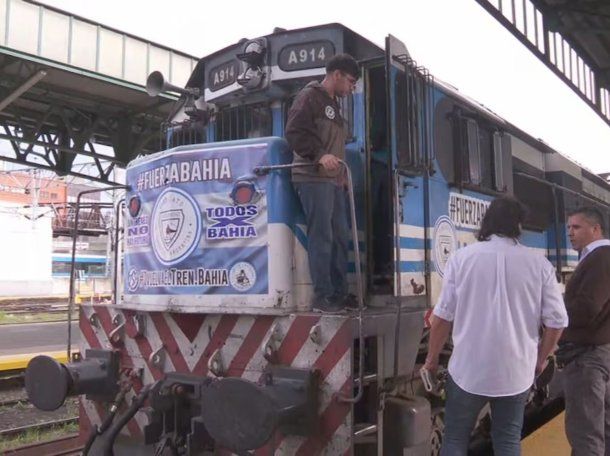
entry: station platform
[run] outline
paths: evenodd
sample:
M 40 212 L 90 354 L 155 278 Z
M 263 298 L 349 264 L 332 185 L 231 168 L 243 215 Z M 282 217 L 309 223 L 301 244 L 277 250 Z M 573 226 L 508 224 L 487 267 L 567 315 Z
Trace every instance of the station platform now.
M 36 353 L 22 354 L 8 355 L 0 356 L 0 372 L 14 371 L 19 370 L 24 370 L 27 366 L 30 360 L 36 356 L 41 355 L 49 356 L 62 363 L 68 362 L 66 350 L 61 351 L 41 352 Z
M 566 414 L 562 413 L 556 417 L 545 425 L 530 435 L 522 441 L 522 456 L 570 456 L 570 447 L 565 435 L 564 420 Z

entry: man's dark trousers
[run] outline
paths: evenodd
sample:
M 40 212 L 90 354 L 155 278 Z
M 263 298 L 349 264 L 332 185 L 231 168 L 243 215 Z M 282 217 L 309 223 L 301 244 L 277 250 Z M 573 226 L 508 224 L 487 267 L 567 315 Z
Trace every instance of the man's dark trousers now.
M 564 368 L 564 390 L 566 406 L 566 433 L 571 446 L 573 456 L 610 456 L 610 344 L 593 346 Z
M 315 295 L 317 299 L 335 296 L 345 296 L 347 292 L 347 266 L 348 236 L 349 230 L 347 221 L 346 200 L 346 195 L 343 187 L 329 182 L 295 182 L 295 187 L 303 207 L 307 224 L 309 268 L 314 287 Z

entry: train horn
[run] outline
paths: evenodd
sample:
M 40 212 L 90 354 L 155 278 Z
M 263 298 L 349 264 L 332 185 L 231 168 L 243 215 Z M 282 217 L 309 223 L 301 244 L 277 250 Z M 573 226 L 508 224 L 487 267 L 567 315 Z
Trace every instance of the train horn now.
M 164 92 L 174 92 L 182 95 L 199 97 L 200 93 L 200 89 L 191 87 L 185 88 L 176 86 L 166 81 L 163 75 L 160 71 L 154 71 L 148 76 L 146 84 L 146 90 L 150 97 L 155 97 Z

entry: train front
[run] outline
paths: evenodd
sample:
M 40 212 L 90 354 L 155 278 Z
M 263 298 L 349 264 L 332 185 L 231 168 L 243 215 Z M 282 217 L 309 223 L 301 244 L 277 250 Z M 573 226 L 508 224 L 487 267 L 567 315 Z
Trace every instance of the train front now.
M 293 155 L 282 138 L 285 115 L 293 95 L 309 80 L 323 76 L 325 60 L 348 49 L 363 61 L 380 50 L 338 24 L 297 31 L 278 31 L 270 36 L 239 43 L 203 59 L 190 80 L 200 89 L 171 88 L 185 95 L 182 112 L 166 131 L 167 150 L 135 159 L 127 167 L 127 185 L 117 247 L 117 288 L 113 304 L 80 306 L 81 359 L 62 365 L 47 357 L 36 357 L 28 367 L 26 385 L 31 401 L 42 410 L 54 410 L 70 395 L 81 395 L 80 427 L 87 454 L 246 454 L 309 455 L 316 454 L 345 455 L 361 447 L 359 454 L 382 453 L 384 442 L 406 448 L 425 449 L 430 431 L 430 405 L 422 398 L 389 397 L 398 379 L 411 379 L 423 328 L 423 312 L 419 305 L 396 315 L 396 296 L 377 296 L 378 305 L 361 314 L 323 315 L 311 312 L 312 288 L 307 259 L 307 239 L 303 213 L 291 183 L 289 169 L 268 170 L 269 166 L 291 164 Z M 354 138 L 347 159 L 355 175 L 355 186 L 363 186 L 362 129 L 353 127 Z M 361 119 L 363 96 L 357 92 L 345 107 L 351 119 Z M 167 89 L 158 74 L 151 79 L 152 92 Z M 360 223 L 363 202 L 355 201 Z M 351 290 L 355 292 L 355 274 L 350 274 Z M 363 191 L 356 187 L 357 200 Z
M 113 448 L 114 454 L 150 454 L 156 444 L 183 449 L 188 455 L 221 448 L 237 452 L 272 446 L 298 450 L 327 444 L 349 414 L 350 406 L 337 401 L 338 396 L 351 394 L 352 323 L 348 317 L 324 319 L 307 312 L 308 293 L 300 293 L 293 266 L 295 201 L 287 170 L 264 175 L 254 173 L 262 166 L 286 163 L 291 157 L 282 138 L 261 139 L 180 147 L 136 160 L 128 166 L 123 239 L 123 281 L 118 303 L 110 305 L 82 305 L 80 319 L 82 360 L 62 366 L 44 356 L 34 360 L 28 370 L 28 394 L 39 408 L 50 410 L 59 406 L 67 395 L 86 394 L 81 401 L 81 432 L 90 442 L 91 455 Z M 325 423 L 317 416 L 320 404 L 327 416 Z M 323 429 L 326 441 L 319 440 Z

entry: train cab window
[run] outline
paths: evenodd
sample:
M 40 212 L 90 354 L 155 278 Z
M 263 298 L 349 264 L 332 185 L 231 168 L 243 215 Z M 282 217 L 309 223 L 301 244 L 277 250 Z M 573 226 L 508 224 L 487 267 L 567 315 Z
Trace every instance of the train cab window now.
M 266 104 L 258 104 L 225 108 L 216 113 L 215 118 L 215 141 L 223 141 L 261 137 L 270 136 L 272 133 L 272 117 L 270 107 Z
M 506 166 L 506 158 L 510 151 L 507 147 L 508 136 L 505 141 L 503 133 L 498 131 L 493 127 L 471 118 L 463 118 L 461 124 L 461 177 L 462 184 L 468 184 L 481 189 L 502 192 L 507 191 L 506 173 L 510 171 Z
M 478 124 L 475 120 L 467 119 L 466 121 L 467 135 L 467 149 L 468 171 L 468 182 L 475 185 L 481 185 L 481 156 Z
M 493 133 L 493 152 L 494 174 L 494 184 L 495 190 L 500 191 L 504 191 L 506 187 L 504 176 L 504 168 L 503 163 L 504 159 L 503 148 L 502 136 L 501 132 L 497 131 Z
M 354 138 L 353 128 L 354 124 L 353 95 L 351 93 L 345 97 L 339 99 L 340 112 L 342 116 L 346 123 L 347 133 L 347 142 L 352 142 Z
M 432 79 L 425 69 L 423 70 L 412 62 L 408 62 L 401 71 L 397 74 L 391 89 L 392 98 L 390 113 L 392 118 L 393 132 L 392 142 L 398 158 L 397 166 L 408 173 L 420 173 L 426 169 L 431 170 L 435 154 L 433 143 L 434 130 L 431 118 L 434 112 L 433 87 Z
M 554 207 L 553 198 L 549 185 L 526 178 L 517 174 L 514 177 L 514 194 L 527 208 L 526 218 L 523 223 L 523 228 L 529 230 L 538 231 L 540 232 L 546 230 L 553 219 L 553 209 Z

